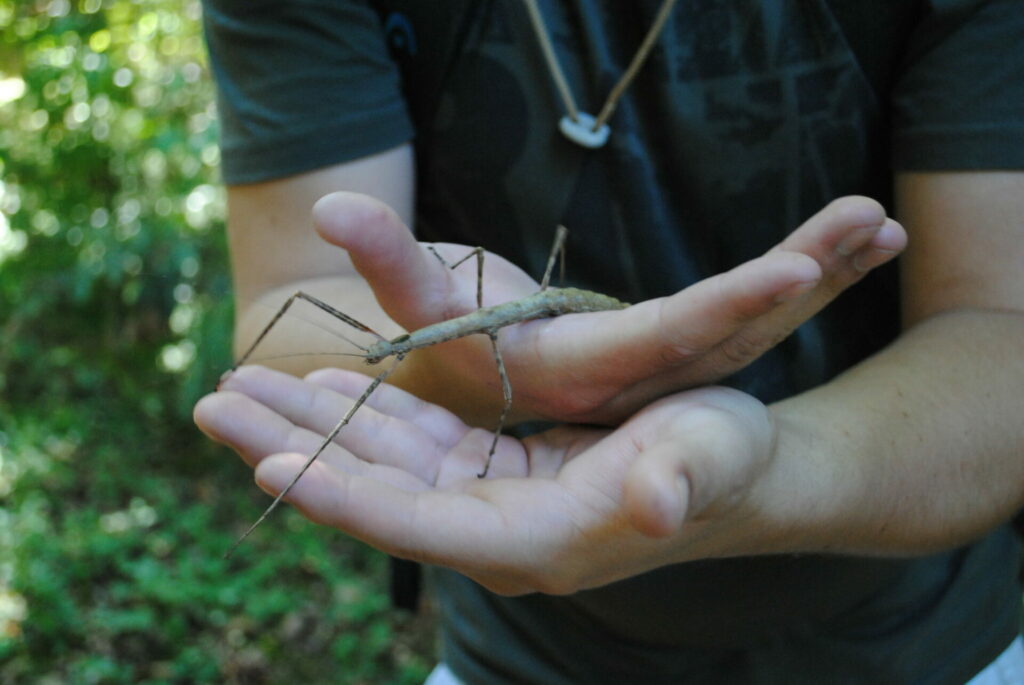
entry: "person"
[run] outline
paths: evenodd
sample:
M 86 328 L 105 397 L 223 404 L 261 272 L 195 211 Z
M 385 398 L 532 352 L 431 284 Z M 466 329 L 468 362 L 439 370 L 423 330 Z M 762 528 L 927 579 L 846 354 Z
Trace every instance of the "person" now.
M 433 244 L 450 263 L 482 244 L 485 305 L 534 293 L 557 223 L 569 226 L 568 271 L 574 284 L 636 303 L 627 309 L 534 320 L 503 329 L 498 337 L 513 392 L 513 424 L 542 419 L 555 425 L 523 438 L 502 437 L 487 478 L 477 479 L 503 399 L 487 336 L 469 337 L 411 353 L 297 484 L 288 499 L 307 516 L 402 558 L 430 564 L 440 611 L 444 661 L 433 682 L 495 683 L 744 682 L 956 683 L 1021 681 L 1019 546 L 1006 521 L 1024 504 L 1020 386 L 1024 380 L 1024 239 L 1024 52 L 1024 11 L 1012 0 L 761 2 L 541 2 L 540 22 L 520 0 L 300 3 L 206 0 L 204 19 L 219 91 L 239 348 L 250 343 L 284 299 L 297 289 L 317 296 L 388 337 L 476 309 L 476 271 L 469 264 L 448 270 L 417 239 Z M 195 408 L 198 426 L 254 466 L 260 487 L 278 493 L 368 382 L 356 358 L 343 370 L 335 357 L 302 356 L 270 368 L 243 367 Z M 603 146 L 586 148 L 559 129 L 559 119 L 602 105 L 664 7 L 670 9 L 647 58 L 617 102 Z M 275 356 L 330 349 L 313 334 L 288 326 L 260 355 Z

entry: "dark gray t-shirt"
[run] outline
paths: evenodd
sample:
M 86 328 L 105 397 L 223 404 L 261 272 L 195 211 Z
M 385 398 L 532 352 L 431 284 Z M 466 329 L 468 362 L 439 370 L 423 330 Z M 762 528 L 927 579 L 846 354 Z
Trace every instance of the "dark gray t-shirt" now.
M 1024 169 L 1024 2 L 854 0 L 685 0 L 679 3 L 648 63 L 611 119 L 613 133 L 605 149 L 587 151 L 563 139 L 556 128 L 563 111 L 521 0 L 354 1 L 207 0 L 207 29 L 221 96 L 224 173 L 229 184 L 265 180 L 346 161 L 414 140 L 418 167 L 417 231 L 423 238 L 486 246 L 539 275 L 557 222 L 571 227 L 569 273 L 572 283 L 635 301 L 673 292 L 761 254 L 834 197 L 859 192 L 887 202 L 894 170 Z M 452 572 L 436 574 L 448 662 L 469 683 L 751 682 L 956 683 L 965 681 L 1004 648 L 1016 631 L 1020 595 L 1016 583 L 1017 542 L 1002 528 L 976 544 L 933 557 L 903 560 L 784 556 L 679 564 L 571 597 L 498 598 Z M 821 384 L 891 341 L 898 329 L 895 266 L 875 272 L 730 382 L 767 403 Z M 661 0 L 554 0 L 540 4 L 569 81 L 582 108 L 596 111 L 640 42 Z

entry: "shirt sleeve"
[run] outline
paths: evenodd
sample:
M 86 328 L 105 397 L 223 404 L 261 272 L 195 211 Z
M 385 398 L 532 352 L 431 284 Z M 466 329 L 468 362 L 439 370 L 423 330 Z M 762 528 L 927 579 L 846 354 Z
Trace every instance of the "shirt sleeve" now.
M 919 171 L 1024 169 L 1024 3 L 1020 0 L 931 0 L 925 17 L 909 40 L 904 69 L 893 93 L 893 152 L 895 169 Z
M 221 130 L 222 172 L 225 182 L 235 184 L 264 181 L 356 159 L 394 147 L 413 138 L 413 129 L 403 98 L 399 70 L 390 57 L 378 15 L 367 2 L 332 0 L 204 0 L 204 25 L 213 71 L 218 87 L 218 106 Z

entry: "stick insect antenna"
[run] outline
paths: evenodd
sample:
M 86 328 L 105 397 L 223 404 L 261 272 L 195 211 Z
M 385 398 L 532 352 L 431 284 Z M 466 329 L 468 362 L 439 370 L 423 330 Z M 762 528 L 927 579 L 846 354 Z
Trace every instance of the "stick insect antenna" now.
M 296 358 L 301 357 L 324 357 L 345 356 L 363 359 L 367 358 L 367 354 L 350 353 L 331 351 L 325 351 L 321 352 L 306 352 L 275 355 L 260 356 L 251 360 L 256 363 L 267 361 L 271 361 Z
M 296 300 L 301 299 L 323 310 L 356 329 L 369 334 L 380 340 L 387 340 L 368 326 L 358 321 L 325 302 L 302 291 L 295 291 L 283 304 L 245 352 L 240 357 L 235 363 L 221 378 L 221 383 L 248 360 L 258 346 Z M 342 334 L 342 337 L 359 349 L 366 351 L 365 347 L 346 338 Z

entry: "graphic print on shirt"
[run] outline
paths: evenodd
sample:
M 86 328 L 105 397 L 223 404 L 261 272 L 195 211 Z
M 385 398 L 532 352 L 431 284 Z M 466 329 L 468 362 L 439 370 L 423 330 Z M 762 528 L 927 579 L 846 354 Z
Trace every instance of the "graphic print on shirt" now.
M 497 248 L 513 258 L 521 254 L 530 266 L 543 259 L 555 222 L 586 225 L 586 235 L 572 238 L 571 250 L 586 250 L 575 262 L 590 265 L 584 284 L 596 287 L 612 273 L 625 273 L 631 282 L 612 293 L 634 299 L 678 290 L 699 276 L 727 268 L 759 254 L 835 196 L 864 189 L 870 136 L 878 136 L 879 114 L 875 99 L 825 2 L 781 3 L 699 0 L 678 4 L 653 52 L 611 120 L 613 134 L 607 148 L 592 152 L 578 149 L 557 132 L 557 122 L 564 112 L 521 1 L 494 0 L 481 4 L 446 75 L 443 94 L 431 122 L 418 122 L 429 206 L 423 208 L 427 234 Z M 595 112 L 634 54 L 658 6 L 658 2 L 541 2 L 541 8 L 559 59 L 580 107 Z M 657 264 L 638 274 L 632 263 Z M 684 254 L 700 255 L 694 264 L 681 261 Z M 736 207 L 734 214 L 722 215 L 721 207 Z M 761 226 L 750 226 L 751 216 L 761 217 Z M 515 244 L 525 235 L 526 249 Z

